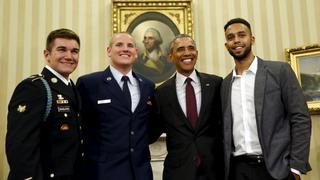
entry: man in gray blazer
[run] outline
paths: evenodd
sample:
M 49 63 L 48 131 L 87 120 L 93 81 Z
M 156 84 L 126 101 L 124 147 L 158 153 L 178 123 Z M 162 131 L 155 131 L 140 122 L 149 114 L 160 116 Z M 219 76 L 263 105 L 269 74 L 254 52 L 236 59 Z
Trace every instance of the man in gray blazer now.
M 312 169 L 308 163 L 311 129 L 311 122 L 306 103 L 295 74 L 287 63 L 270 61 L 265 61 L 254 55 L 251 48 L 256 39 L 252 34 L 250 25 L 246 20 L 239 18 L 228 21 L 224 28 L 226 41 L 225 46 L 234 59 L 235 63 L 235 67 L 232 71 L 224 80 L 221 89 L 224 134 L 225 162 L 226 179 L 233 180 L 261 180 L 300 179 L 300 174 L 304 174 Z

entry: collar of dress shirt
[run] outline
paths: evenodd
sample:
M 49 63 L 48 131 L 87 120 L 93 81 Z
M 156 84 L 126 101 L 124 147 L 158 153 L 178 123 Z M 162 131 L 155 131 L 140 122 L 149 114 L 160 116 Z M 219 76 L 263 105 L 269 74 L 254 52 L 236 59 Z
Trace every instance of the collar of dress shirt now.
M 197 84 L 199 83 L 199 78 L 198 80 L 197 74 L 195 70 L 193 70 L 193 71 L 189 76 L 185 76 L 181 74 L 178 72 L 177 71 L 176 78 L 176 82 L 179 86 L 183 86 L 185 82 L 185 81 L 188 77 L 191 78 L 194 83 Z
M 67 79 L 60 74 L 50 67 L 51 66 L 46 65 L 45 68 L 47 69 L 60 79 L 62 82 L 68 86 L 68 85 L 70 82 L 70 78 Z
M 249 71 L 255 74 L 256 74 L 258 62 L 257 56 L 255 56 L 253 61 L 249 67 L 248 70 L 245 71 Z M 233 71 L 233 77 L 240 76 L 236 74 L 236 71 L 234 66 Z
M 122 76 L 128 76 L 130 82 L 129 83 L 135 86 L 136 85 L 134 79 L 133 74 L 131 69 L 127 74 L 123 75 L 125 74 L 123 74 L 111 65 L 110 64 L 110 68 L 111 72 L 115 79 L 118 83 L 119 84 L 123 83 L 122 82 L 121 80 Z

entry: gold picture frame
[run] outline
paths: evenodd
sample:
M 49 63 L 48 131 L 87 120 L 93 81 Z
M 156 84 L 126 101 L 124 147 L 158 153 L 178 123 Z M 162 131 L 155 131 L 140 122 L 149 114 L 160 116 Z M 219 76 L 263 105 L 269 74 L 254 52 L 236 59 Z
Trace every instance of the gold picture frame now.
M 134 71 L 138 72 L 154 81 L 157 86 L 171 77 L 176 71 L 175 66 L 168 61 L 167 56 L 170 41 L 178 34 L 187 34 L 193 37 L 192 24 L 193 26 L 191 4 L 192 0 L 112 0 L 112 33 L 123 32 L 128 32 L 135 38 L 139 54 L 138 58 L 133 67 Z M 156 36 L 157 48 L 149 48 L 149 50 L 145 39 L 148 32 Z M 153 56 L 149 55 L 153 49 Z
M 314 45 L 304 46 L 290 49 L 286 49 L 286 58 L 295 72 L 307 101 L 308 107 L 311 114 L 320 114 L 320 45 L 316 44 Z

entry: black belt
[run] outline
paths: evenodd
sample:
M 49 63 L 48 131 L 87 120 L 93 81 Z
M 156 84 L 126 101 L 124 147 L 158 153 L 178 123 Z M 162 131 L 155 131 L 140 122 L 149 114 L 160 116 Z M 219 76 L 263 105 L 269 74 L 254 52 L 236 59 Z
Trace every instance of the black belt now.
M 254 164 L 259 164 L 264 163 L 264 159 L 262 155 L 240 155 L 238 156 L 233 156 L 232 159 L 233 161 L 238 162 L 244 162 Z

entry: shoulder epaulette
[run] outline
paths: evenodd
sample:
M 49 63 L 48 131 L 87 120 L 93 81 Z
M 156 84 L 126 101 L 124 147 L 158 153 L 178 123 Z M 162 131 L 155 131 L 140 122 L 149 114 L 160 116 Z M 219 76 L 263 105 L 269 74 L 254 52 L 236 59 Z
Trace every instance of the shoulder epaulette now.
M 30 80 L 33 81 L 43 78 L 43 75 L 41 74 L 33 74 L 35 75 L 31 75 L 28 79 L 32 79 Z

